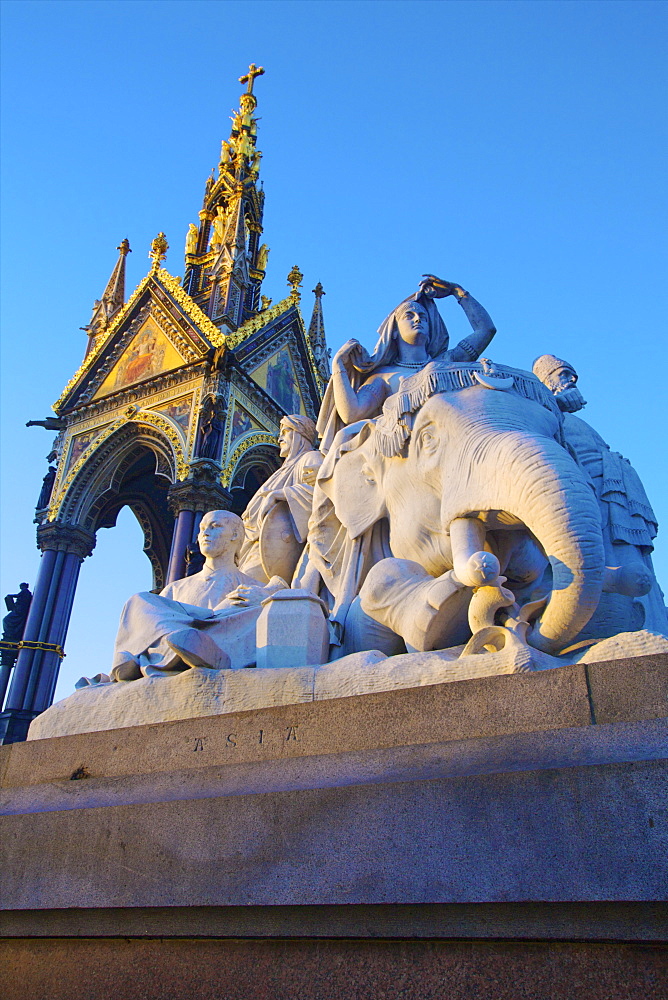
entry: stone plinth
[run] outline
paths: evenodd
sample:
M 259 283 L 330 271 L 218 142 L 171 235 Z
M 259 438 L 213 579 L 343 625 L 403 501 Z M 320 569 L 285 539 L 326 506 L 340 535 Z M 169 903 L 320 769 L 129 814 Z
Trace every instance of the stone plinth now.
M 327 630 L 319 606 L 310 596 L 303 600 L 289 596 L 262 609 L 263 627 L 258 627 L 259 638 L 266 641 L 268 627 L 274 633 L 269 644 L 258 650 L 258 663 L 265 662 L 264 668 L 218 670 L 200 667 L 172 675 L 159 673 L 130 682 L 98 684 L 80 688 L 39 715 L 30 726 L 28 741 L 122 727 L 128 727 L 332 699 L 532 671 L 559 670 L 565 665 L 562 658 L 552 657 L 519 643 L 499 651 L 460 655 L 463 648 L 389 656 L 377 650 L 353 653 L 328 663 L 300 666 L 280 666 L 284 657 L 294 661 L 296 649 L 305 658 L 323 656 L 328 643 Z M 590 665 L 615 659 L 639 661 L 644 656 L 668 655 L 668 639 L 644 632 L 617 637 L 570 652 L 571 662 Z M 634 651 L 623 656 L 624 648 Z
M 351 939 L 265 938 L 216 939 L 210 936 L 167 938 L 162 933 L 152 938 L 36 938 L 13 941 L 4 968 L 3 1000 L 165 1000 L 377 1000 L 580 1000 L 666 1000 L 666 950 L 660 945 L 600 941 L 562 942 L 487 940 L 463 941 L 355 938 Z
M 326 617 L 328 611 L 322 600 L 306 591 L 286 589 L 276 592 L 264 602 L 256 627 L 257 668 L 300 668 L 308 665 L 325 663 L 328 659 L 330 639 Z
M 80 982 L 86 948 L 96 968 L 110 969 L 117 961 L 123 997 L 164 995 L 243 998 L 285 995 L 305 997 L 516 997 L 519 982 L 524 997 L 572 996 L 588 982 L 587 996 L 661 996 L 658 942 L 668 934 L 664 901 L 668 850 L 666 788 L 668 663 L 660 656 L 648 656 L 614 663 L 580 664 L 550 671 L 484 678 L 10 745 L 0 750 L 3 793 L 1 889 L 11 982 L 22 982 L 23 996 L 94 997 L 113 994 L 106 971 L 87 994 Z M 184 939 L 192 939 L 198 993 L 184 965 Z M 31 995 L 21 978 L 29 967 L 35 988 Z M 350 975 L 349 992 L 338 981 L 342 965 Z M 613 976 L 628 992 L 613 993 Z M 230 973 L 221 989 L 221 962 Z

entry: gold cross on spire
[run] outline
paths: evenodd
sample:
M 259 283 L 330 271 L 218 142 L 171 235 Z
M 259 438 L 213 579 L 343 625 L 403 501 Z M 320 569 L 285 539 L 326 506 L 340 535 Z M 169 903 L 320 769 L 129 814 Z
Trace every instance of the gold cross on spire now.
M 253 95 L 253 89 L 254 79 L 258 76 L 262 75 L 266 72 L 263 67 L 258 67 L 254 64 L 250 64 L 248 73 L 238 79 L 241 84 L 248 84 L 247 93 Z

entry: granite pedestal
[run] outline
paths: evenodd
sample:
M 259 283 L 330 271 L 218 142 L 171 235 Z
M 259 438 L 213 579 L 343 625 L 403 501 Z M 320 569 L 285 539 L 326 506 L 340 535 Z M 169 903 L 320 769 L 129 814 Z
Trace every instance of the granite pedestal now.
M 668 664 L 663 656 L 495 677 L 14 744 L 1 749 L 3 986 L 6 997 L 214 997 L 218 998 L 311 997 L 664 997 L 668 989 L 665 952 L 668 839 Z

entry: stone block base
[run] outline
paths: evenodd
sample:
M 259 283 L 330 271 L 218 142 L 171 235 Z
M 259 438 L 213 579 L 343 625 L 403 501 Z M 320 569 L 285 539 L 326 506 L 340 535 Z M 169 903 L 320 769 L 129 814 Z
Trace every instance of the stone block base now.
M 154 1000 L 378 1000 L 577 1000 L 664 1000 L 668 989 L 667 952 L 658 945 L 613 942 L 375 939 L 216 939 L 186 938 L 137 938 L 19 939 L 5 944 L 1 968 L 4 1000 Z
M 492 677 L 13 744 L 0 750 L 0 895 L 3 905 L 2 997 L 41 998 L 248 998 L 453 1000 L 662 998 L 668 995 L 665 967 L 667 865 L 668 670 L 665 656 L 647 656 L 614 663 L 579 664 L 558 670 Z

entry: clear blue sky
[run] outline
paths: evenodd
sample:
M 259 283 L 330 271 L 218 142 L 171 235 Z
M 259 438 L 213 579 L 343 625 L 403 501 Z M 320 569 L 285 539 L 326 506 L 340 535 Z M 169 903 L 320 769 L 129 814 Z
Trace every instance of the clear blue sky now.
M 575 363 L 588 406 L 582 415 L 639 470 L 663 528 L 655 561 L 664 590 L 668 585 L 668 475 L 666 471 L 666 4 L 653 2 L 455 2 L 256 2 L 4 1 L 3 15 L 3 416 L 2 595 L 35 578 L 38 561 L 32 517 L 52 436 L 24 422 L 44 417 L 81 361 L 92 303 L 104 287 L 123 236 L 131 240 L 128 294 L 147 272 L 149 241 L 162 229 L 172 244 L 166 266 L 181 276 L 187 223 L 196 221 L 206 175 L 215 164 L 241 89 L 236 80 L 253 60 L 267 70 L 256 85 L 266 201 L 265 238 L 272 249 L 264 292 L 277 300 L 286 292 L 286 273 L 295 262 L 305 274 L 305 312 L 310 311 L 314 283 L 323 281 L 328 339 L 334 350 L 351 335 L 371 348 L 378 323 L 427 270 L 463 284 L 488 308 L 499 330 L 489 354 L 496 360 L 523 368 L 547 350 Z M 108 669 L 119 608 L 127 595 L 151 585 L 138 527 L 126 510 L 115 529 L 100 531 L 96 553 L 84 565 L 57 696 L 66 695 L 79 675 Z M 455 304 L 447 300 L 442 309 L 454 335 L 466 331 Z

